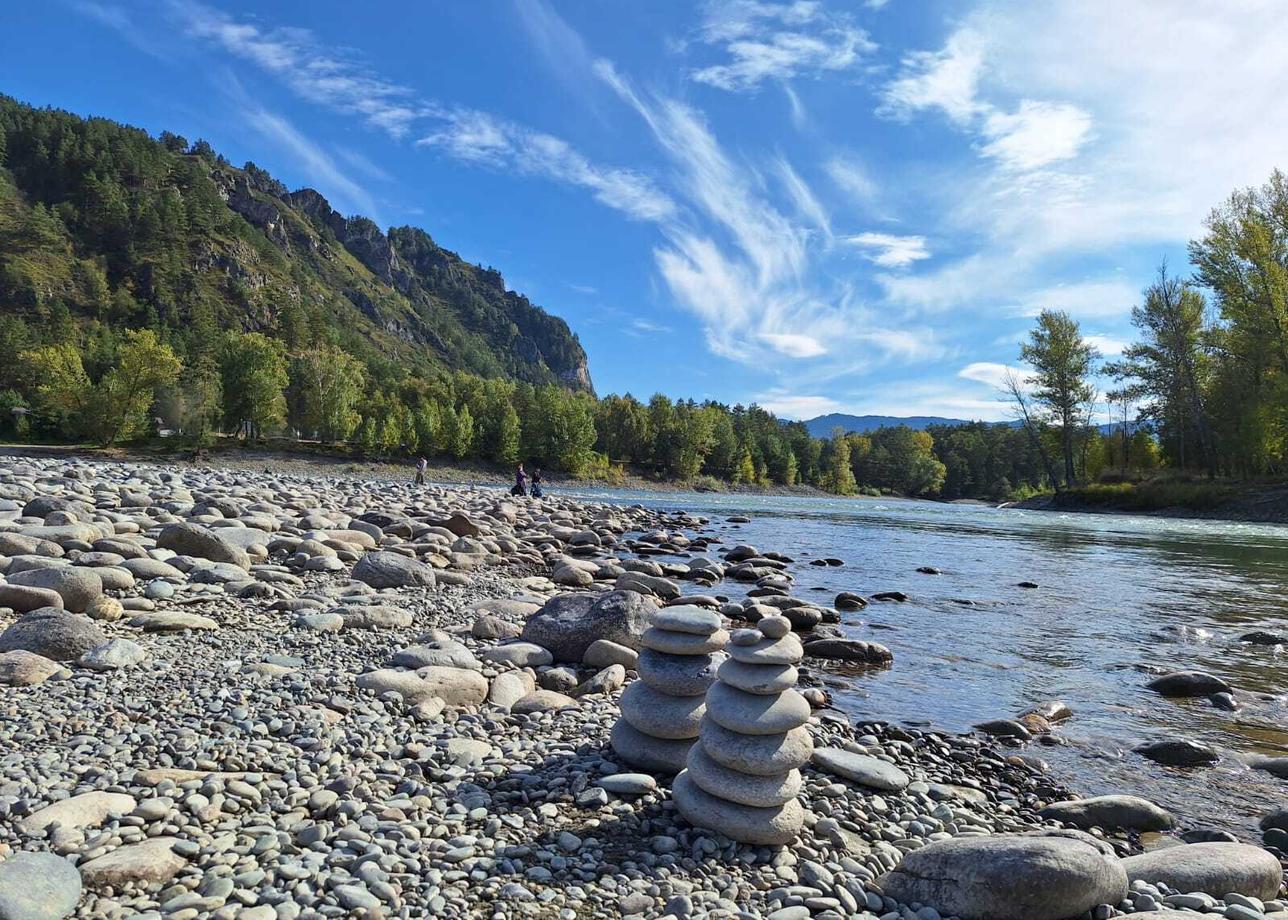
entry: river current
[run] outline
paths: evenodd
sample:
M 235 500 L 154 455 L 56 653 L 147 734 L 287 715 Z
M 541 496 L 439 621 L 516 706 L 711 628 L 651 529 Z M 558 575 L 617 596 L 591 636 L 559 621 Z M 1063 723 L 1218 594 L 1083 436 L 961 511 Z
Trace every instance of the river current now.
M 896 659 L 889 669 L 828 672 L 827 681 L 837 707 L 856 717 L 962 732 L 985 720 L 1010 717 L 1044 700 L 1063 699 L 1076 714 L 1057 729 L 1063 746 L 1029 745 L 1027 751 L 1049 762 L 1054 777 L 1084 794 L 1131 793 L 1153 799 L 1183 817 L 1186 825 L 1218 828 L 1252 839 L 1260 816 L 1285 802 L 1288 783 L 1245 765 L 1248 754 L 1288 754 L 1288 656 L 1281 647 L 1244 644 L 1237 637 L 1253 630 L 1288 633 L 1288 528 L 1266 525 L 1128 516 L 1041 512 L 916 501 L 586 490 L 585 498 L 689 511 L 710 516 L 726 547 L 742 542 L 795 557 L 793 594 L 828 605 L 837 592 L 904 591 L 908 602 L 873 602 L 863 611 L 842 614 L 844 634 L 888 645 Z M 1153 670 L 1197 669 L 1218 675 L 1234 686 L 1244 706 L 1236 713 L 1217 709 L 1206 699 L 1165 699 L 1145 688 Z M 1131 752 L 1135 745 L 1166 737 L 1183 737 L 1210 743 L 1223 754 L 1217 767 L 1194 770 L 1162 767 Z M 840 557 L 843 567 L 823 568 L 805 564 L 818 557 Z M 726 582 L 718 589 L 739 596 L 745 592 Z M 751 523 L 729 524 L 732 515 L 749 515 Z M 938 576 L 917 573 L 923 565 L 941 570 Z

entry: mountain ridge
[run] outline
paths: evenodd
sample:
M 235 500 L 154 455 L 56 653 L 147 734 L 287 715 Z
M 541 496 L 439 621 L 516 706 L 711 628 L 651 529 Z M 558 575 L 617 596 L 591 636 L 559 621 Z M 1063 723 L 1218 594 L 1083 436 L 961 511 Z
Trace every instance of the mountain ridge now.
M 1015 428 L 1020 425 L 1020 421 L 993 421 L 971 420 L 934 416 L 911 416 L 905 417 L 878 415 L 868 415 L 858 416 L 841 413 L 832 413 L 802 421 L 812 437 L 829 438 L 835 428 L 840 427 L 847 433 L 864 434 L 883 427 L 897 427 L 902 425 L 918 431 L 934 426 L 958 427 L 973 424 L 1002 425 Z M 1095 426 L 1098 433 L 1105 434 L 1118 430 L 1119 423 L 1106 423 Z M 1131 430 L 1141 427 L 1140 423 L 1134 422 L 1127 427 Z
M 0 94 L 0 312 L 39 322 L 63 308 L 83 324 L 97 321 L 122 327 L 160 326 L 181 337 L 204 311 L 222 328 L 269 332 L 284 337 L 321 330 L 358 355 L 419 374 L 453 371 L 594 392 L 585 351 L 566 322 L 510 290 L 497 270 L 469 263 L 415 226 L 382 229 L 367 217 L 340 215 L 320 192 L 308 187 L 292 191 L 252 162 L 236 168 L 206 144 L 163 131 L 158 137 L 116 121 L 30 106 Z

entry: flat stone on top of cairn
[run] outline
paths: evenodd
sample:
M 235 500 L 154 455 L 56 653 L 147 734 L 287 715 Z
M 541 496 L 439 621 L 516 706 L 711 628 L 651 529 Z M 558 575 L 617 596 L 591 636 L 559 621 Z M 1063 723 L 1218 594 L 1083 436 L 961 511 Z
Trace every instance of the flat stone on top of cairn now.
M 636 667 L 641 678 L 627 686 L 620 699 L 621 717 L 613 728 L 611 743 L 618 756 L 633 767 L 671 775 L 683 769 L 706 710 L 705 696 L 726 656 L 721 651 L 729 637 L 718 613 L 694 606 L 673 606 L 656 612 L 652 626 L 643 633 L 641 650 Z
M 790 625 L 784 617 L 772 616 L 760 619 L 756 629 L 738 629 L 731 635 L 730 659 L 719 668 L 717 680 L 708 691 L 698 742 L 688 751 L 687 768 L 677 776 L 673 786 L 674 801 L 681 814 L 694 826 L 709 828 L 741 843 L 778 846 L 790 843 L 798 834 L 806 817 L 798 798 L 801 785 L 800 767 L 809 761 L 813 746 L 806 724 L 811 709 L 796 689 L 796 664 L 804 654 L 799 643 L 789 632 Z

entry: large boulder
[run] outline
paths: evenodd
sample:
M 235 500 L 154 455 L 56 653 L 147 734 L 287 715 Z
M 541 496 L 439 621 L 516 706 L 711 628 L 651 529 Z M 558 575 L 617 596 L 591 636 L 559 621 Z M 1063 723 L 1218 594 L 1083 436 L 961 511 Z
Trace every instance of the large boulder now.
M 105 643 L 107 638 L 93 621 L 88 618 L 50 607 L 27 612 L 0 634 L 0 652 L 23 650 L 56 661 L 74 661 L 90 650 Z
M 379 551 L 365 553 L 354 567 L 352 575 L 355 579 L 377 589 L 416 586 L 434 587 L 436 581 L 434 569 L 430 566 L 413 558 L 389 551 Z
M 1145 799 L 1128 795 L 1106 795 L 1076 800 L 1053 803 L 1040 811 L 1041 817 L 1055 820 L 1085 830 L 1097 827 L 1108 830 L 1162 831 L 1170 829 L 1176 825 L 1175 819 L 1168 811 Z
M 558 661 L 580 662 L 591 644 L 602 638 L 634 650 L 639 647 L 641 635 L 649 625 L 658 607 L 644 595 L 628 591 L 613 591 L 601 595 L 565 594 L 554 597 L 526 621 L 521 636 L 524 640 L 546 647 Z
M 1164 883 L 1181 892 L 1203 892 L 1220 899 L 1232 892 L 1265 900 L 1276 898 L 1282 880 L 1283 870 L 1277 858 L 1262 848 L 1246 844 L 1209 842 L 1160 849 L 1123 859 L 1121 865 L 1130 881 L 1140 880 L 1151 884 Z
M 12 585 L 52 590 L 61 597 L 63 607 L 75 612 L 83 612 L 103 594 L 103 581 L 97 573 L 86 567 L 60 565 L 53 567 L 31 569 L 9 576 L 8 581 Z
M 60 920 L 74 912 L 82 890 L 81 876 L 74 864 L 59 856 L 44 852 L 20 852 L 0 863 L 0 920 Z
M 1128 877 L 1110 845 L 1076 830 L 947 839 L 934 842 L 908 853 L 896 868 L 878 880 L 882 893 L 904 904 L 917 903 L 934 907 L 942 916 L 954 915 L 966 920 L 1068 920 L 1103 904 L 1116 905 L 1127 895 Z
M 225 539 L 217 532 L 195 524 L 181 522 L 170 524 L 163 528 L 157 538 L 157 547 L 168 549 L 180 555 L 192 556 L 235 565 L 248 571 L 250 565 L 250 557 L 245 550 Z

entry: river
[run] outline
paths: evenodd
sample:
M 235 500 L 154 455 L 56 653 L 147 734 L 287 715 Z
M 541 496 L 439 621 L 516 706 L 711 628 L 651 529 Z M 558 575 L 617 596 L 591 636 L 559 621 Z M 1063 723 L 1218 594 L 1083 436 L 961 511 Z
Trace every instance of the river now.
M 874 603 L 863 611 L 841 614 L 846 635 L 881 642 L 895 653 L 892 668 L 833 673 L 827 680 L 837 706 L 854 716 L 962 732 L 987 719 L 1012 717 L 1030 705 L 1055 698 L 1067 702 L 1076 715 L 1057 729 L 1064 746 L 1030 745 L 1028 751 L 1049 762 L 1055 777 L 1083 794 L 1130 793 L 1153 799 L 1183 817 L 1185 826 L 1217 827 L 1253 840 L 1258 818 L 1283 802 L 1286 782 L 1247 767 L 1241 756 L 1288 753 L 1288 659 L 1282 648 L 1242 644 L 1237 637 L 1254 629 L 1288 633 L 1288 528 L 1242 523 L 1016 510 L 916 501 L 586 490 L 586 498 L 685 510 L 710 516 L 727 546 L 742 542 L 795 557 L 796 595 L 828 604 L 838 591 L 904 591 L 908 602 Z M 1151 669 L 1200 669 L 1226 678 L 1245 703 L 1239 712 L 1220 711 L 1205 699 L 1167 700 L 1146 689 Z M 1131 753 L 1136 744 L 1164 737 L 1186 737 L 1212 744 L 1223 754 L 1219 765 L 1199 771 L 1162 767 Z M 846 565 L 827 569 L 804 564 L 819 557 L 839 557 Z M 740 597 L 745 591 L 727 582 L 718 589 Z M 727 524 L 730 514 L 752 517 L 748 524 Z M 922 565 L 938 568 L 941 575 L 918 574 Z M 1036 590 L 1017 587 L 1020 581 L 1037 582 Z

